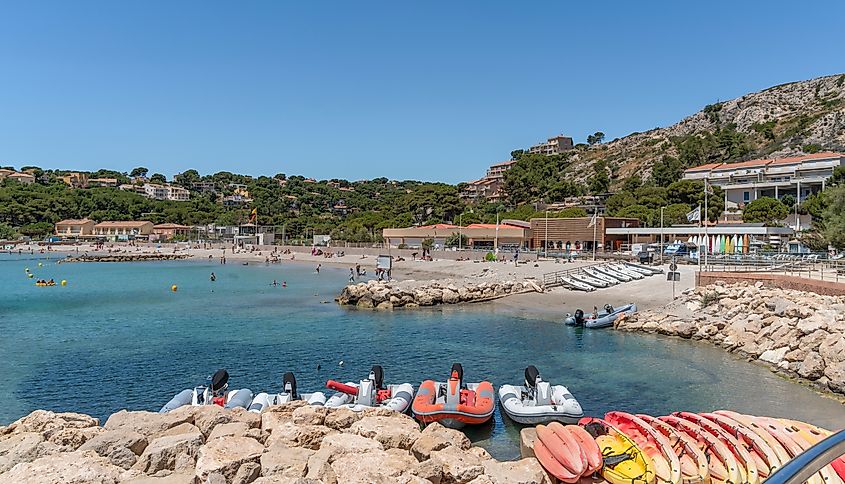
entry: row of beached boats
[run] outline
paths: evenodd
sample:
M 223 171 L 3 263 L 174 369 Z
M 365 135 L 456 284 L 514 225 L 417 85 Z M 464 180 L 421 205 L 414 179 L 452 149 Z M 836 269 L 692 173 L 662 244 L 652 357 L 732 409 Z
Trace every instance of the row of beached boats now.
M 357 412 L 374 406 L 404 413 L 409 411 L 422 423 L 438 422 L 450 428 L 461 428 L 467 425 L 483 424 L 492 418 L 495 408 L 495 395 L 493 386 L 489 381 L 465 382 L 462 364 L 454 363 L 447 381 L 425 380 L 416 391 L 411 383 L 385 384 L 383 367 L 374 365 L 368 376 L 360 381 L 343 383 L 329 379 L 325 387 L 336 392 L 327 397 L 324 392 L 298 393 L 295 375 L 290 372 L 283 374 L 282 392 L 253 394 L 249 389 L 228 390 L 229 375 L 225 369 L 218 370 L 210 379 L 210 384 L 184 390 L 177 394 L 161 408 L 160 412 L 165 413 L 183 406 L 216 405 L 228 408 L 244 408 L 254 412 L 261 412 L 273 406 L 301 399 L 312 405 L 331 407 L 345 407 Z M 580 404 L 565 386 L 551 384 L 543 380 L 535 366 L 527 366 L 523 385 L 502 385 L 499 389 L 499 400 L 505 413 L 517 423 L 534 424 L 553 421 L 573 423 L 584 416 Z
M 745 415 L 729 411 L 702 413 L 678 412 L 661 417 L 613 411 L 600 418 L 585 417 L 575 425 L 548 424 L 536 426 L 537 436 L 532 446 L 535 456 L 549 473 L 565 483 L 576 483 L 583 477 L 598 475 L 613 484 L 698 484 L 711 483 L 758 484 L 792 459 L 830 435 L 830 431 L 799 421 Z M 841 457 L 806 481 L 815 484 L 841 484 L 845 478 L 845 457 Z
M 565 275 L 557 276 L 559 281 L 571 289 L 585 291 L 592 291 L 635 280 L 663 273 L 662 269 L 626 262 L 619 262 L 587 266 L 577 271 L 570 272 Z

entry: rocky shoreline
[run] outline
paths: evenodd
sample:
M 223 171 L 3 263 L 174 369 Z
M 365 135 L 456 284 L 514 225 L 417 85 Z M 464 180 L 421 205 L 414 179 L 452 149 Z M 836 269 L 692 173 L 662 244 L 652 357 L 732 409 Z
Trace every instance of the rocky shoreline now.
M 421 284 L 410 281 L 393 283 L 372 280 L 367 282 L 348 285 L 334 301 L 342 305 L 351 305 L 366 309 L 391 309 L 400 307 L 411 308 L 444 304 L 455 304 L 467 302 L 479 302 L 488 301 L 511 295 L 533 292 L 543 293 L 543 289 L 531 280 L 519 281 L 445 283 L 434 281 Z
M 176 260 L 188 259 L 193 256 L 186 254 L 148 254 L 141 253 L 137 254 L 87 255 L 68 257 L 59 261 L 59 263 L 72 262 L 130 262 Z
M 369 409 L 359 414 L 345 408 L 333 409 L 294 402 L 273 407 L 260 414 L 239 409 L 229 410 L 215 406 L 183 407 L 166 414 L 124 410 L 111 415 L 102 427 L 94 417 L 76 413 L 60 413 L 38 410 L 5 427 L 0 427 L 0 482 L 29 483 L 133 483 L 138 484 L 227 483 L 248 484 L 291 483 L 314 484 L 394 482 L 401 483 L 438 484 L 469 483 L 478 484 L 507 483 L 540 484 L 553 482 L 534 457 L 505 462 L 494 459 L 482 448 L 473 446 L 464 434 L 434 423 L 421 430 L 419 424 L 409 416 L 384 409 Z
M 616 324 L 619 330 L 662 334 L 689 339 L 704 340 L 767 366 L 777 373 L 804 381 L 819 390 L 845 396 L 845 296 L 828 296 L 794 290 L 764 287 L 762 282 L 750 283 L 744 282 L 730 285 L 715 284 L 686 291 L 677 301 L 664 307 L 639 313 Z

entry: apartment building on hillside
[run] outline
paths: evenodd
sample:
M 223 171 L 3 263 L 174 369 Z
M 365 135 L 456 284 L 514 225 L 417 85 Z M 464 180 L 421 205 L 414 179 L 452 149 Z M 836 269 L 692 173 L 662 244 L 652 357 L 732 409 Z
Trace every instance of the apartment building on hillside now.
M 827 179 L 831 177 L 835 168 L 845 164 L 845 154 L 826 152 L 779 159 L 762 159 L 733 163 L 718 163 L 699 166 L 685 170 L 684 179 L 701 180 L 705 179 L 712 185 L 722 187 L 726 202 L 733 202 L 741 206 L 762 197 L 770 197 L 779 199 L 788 194 L 794 196 L 799 202 L 824 189 Z
M 504 173 L 510 169 L 517 161 L 511 160 L 491 165 L 488 169 L 485 176 L 481 179 L 468 182 L 459 194 L 462 199 L 468 202 L 473 203 L 484 200 L 490 202 L 500 201 L 504 195 L 502 188 Z
M 563 153 L 564 152 L 573 149 L 573 141 L 571 137 L 567 137 L 562 135 L 559 135 L 548 139 L 545 143 L 539 143 L 529 147 L 528 152 L 532 154 L 554 155 Z

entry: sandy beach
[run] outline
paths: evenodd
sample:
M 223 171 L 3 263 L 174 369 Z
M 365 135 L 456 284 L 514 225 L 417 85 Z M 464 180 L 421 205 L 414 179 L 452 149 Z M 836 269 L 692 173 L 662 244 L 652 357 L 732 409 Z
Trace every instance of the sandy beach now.
M 311 248 L 302 246 L 276 246 L 233 250 L 232 246 L 208 248 L 185 243 L 157 245 L 153 244 L 130 245 L 123 243 L 108 243 L 99 250 L 93 245 L 88 244 L 51 246 L 49 251 L 38 245 L 18 247 L 23 252 L 76 255 L 141 254 L 188 254 L 191 260 L 209 259 L 219 263 L 224 256 L 227 264 L 266 264 L 269 257 L 276 264 L 302 264 L 318 266 L 353 268 L 358 265 L 368 273 L 358 281 L 374 278 L 377 256 L 386 250 L 375 248 L 331 248 L 323 250 L 333 253 L 332 257 L 311 254 Z M 541 282 L 545 273 L 575 268 L 593 264 L 589 258 L 568 262 L 539 258 L 532 254 L 522 254 L 520 263 L 483 261 L 483 252 L 433 251 L 433 261 L 412 259 L 410 251 L 392 249 L 393 254 L 403 257 L 394 261 L 392 276 L 395 281 L 427 283 L 434 280 L 446 284 L 515 281 L 527 280 Z M 540 317 L 558 317 L 577 308 L 587 311 L 609 304 L 616 306 L 634 301 L 641 310 L 663 306 L 672 300 L 672 284 L 663 276 L 658 275 L 590 292 L 575 291 L 560 287 L 548 289 L 543 293 L 520 294 L 478 304 L 491 304 L 503 310 L 518 311 Z M 696 266 L 680 265 L 681 280 L 675 284 L 675 296 L 694 285 Z M 459 258 L 468 258 L 472 260 L 455 260 Z

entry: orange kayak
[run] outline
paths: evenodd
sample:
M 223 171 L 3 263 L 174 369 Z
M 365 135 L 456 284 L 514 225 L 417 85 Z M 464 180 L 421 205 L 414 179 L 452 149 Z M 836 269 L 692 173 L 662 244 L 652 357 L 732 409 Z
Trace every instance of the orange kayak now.
M 468 424 L 472 425 L 485 423 L 491 419 L 495 408 L 494 391 L 491 382 L 463 383 L 463 367 L 458 363 L 454 363 L 450 377 L 447 382 L 436 382 L 432 380 L 427 380 L 422 383 L 412 404 L 412 410 L 415 417 L 423 423 L 438 422 L 450 428 L 461 428 Z

